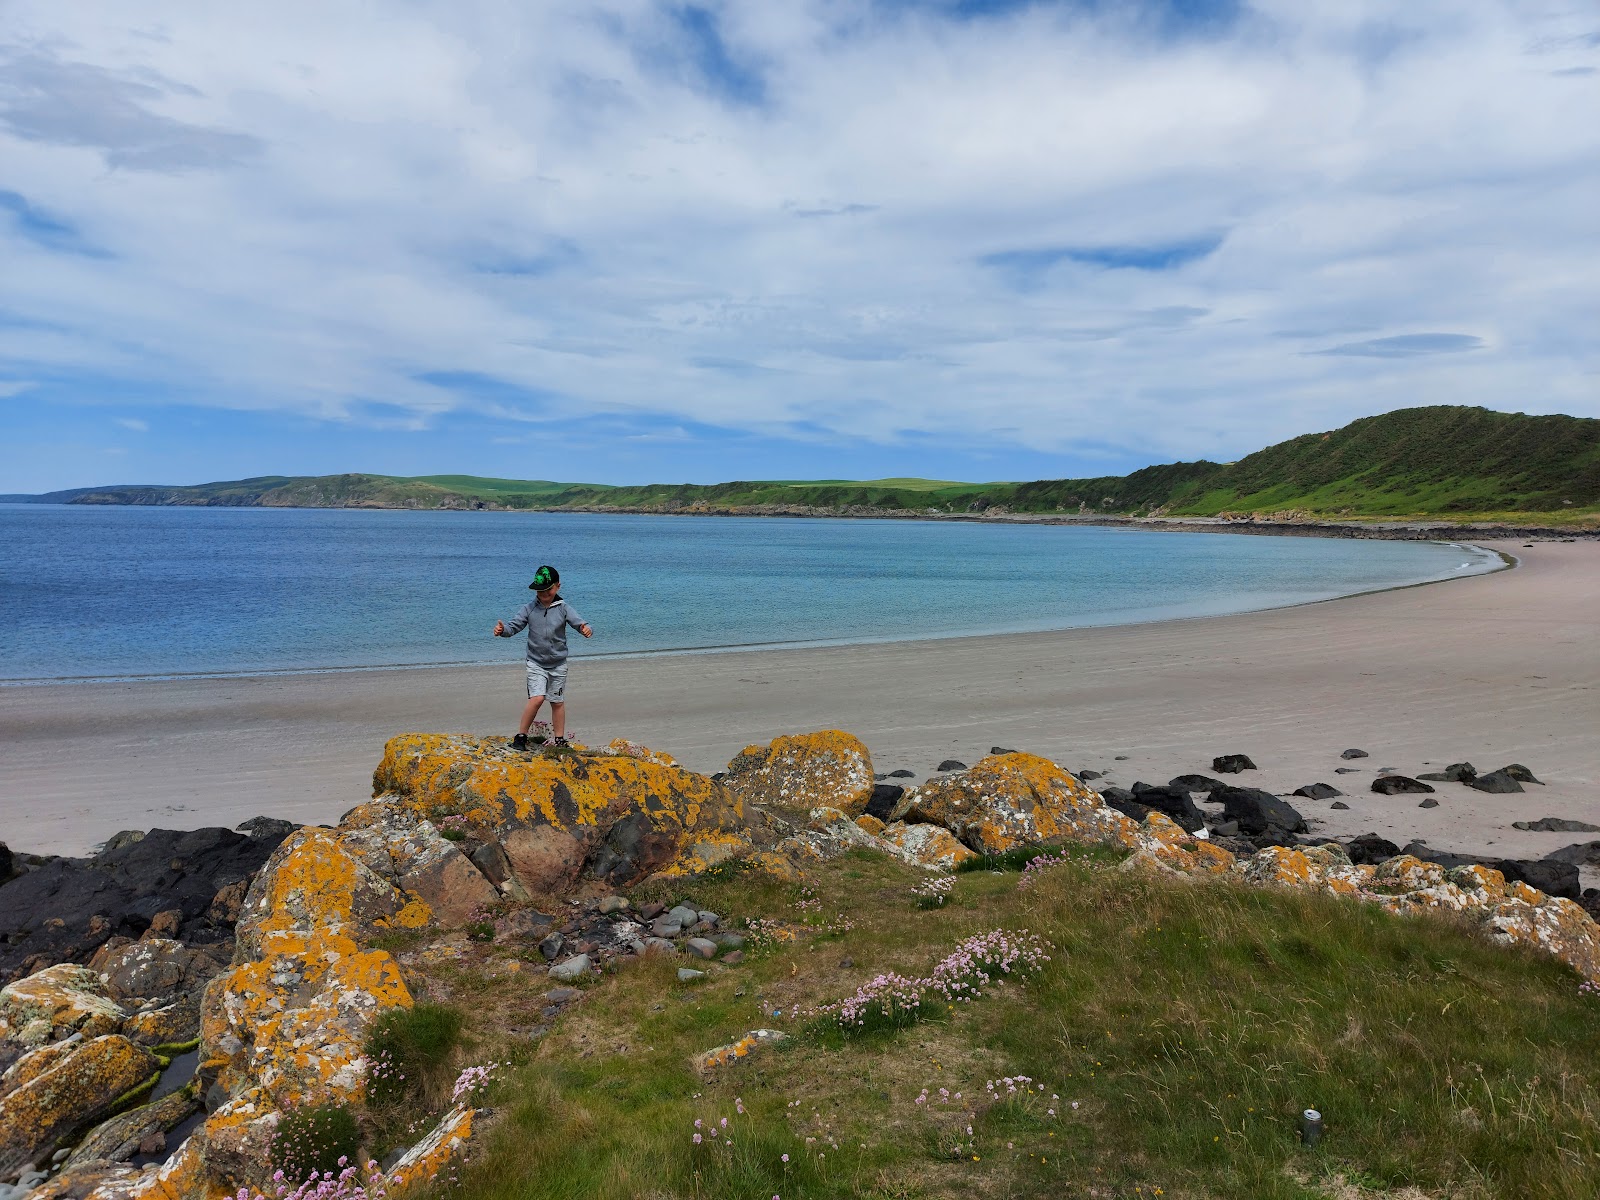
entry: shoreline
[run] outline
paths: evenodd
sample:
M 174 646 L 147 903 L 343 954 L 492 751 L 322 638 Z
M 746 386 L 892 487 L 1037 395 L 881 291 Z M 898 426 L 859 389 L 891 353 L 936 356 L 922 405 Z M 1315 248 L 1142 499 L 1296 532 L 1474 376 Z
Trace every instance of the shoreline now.
M 1073 770 L 1105 771 L 1104 784 L 1161 783 L 1183 772 L 1209 773 L 1213 755 L 1247 752 L 1261 767 L 1229 781 L 1282 793 L 1315 781 L 1335 784 L 1350 809 L 1292 798 L 1318 834 L 1343 837 L 1374 830 L 1400 844 L 1420 837 L 1436 849 L 1505 857 L 1536 857 L 1594 834 L 1516 832 L 1510 822 L 1554 816 L 1600 824 L 1600 611 L 1600 545 L 1487 546 L 1519 557 L 1520 567 L 1457 578 L 1455 587 L 1412 586 L 1250 613 L 1131 625 L 865 645 L 582 661 L 572 675 L 570 720 L 575 736 L 594 746 L 621 735 L 671 753 L 693 771 L 715 772 L 745 745 L 805 729 L 846 728 L 867 743 L 879 773 L 907 767 L 921 780 L 945 757 L 971 763 L 997 745 L 1038 752 Z M 318 824 L 368 798 L 371 774 L 387 737 L 417 729 L 509 733 L 521 703 L 521 664 L 0 689 L 0 839 L 21 851 L 80 854 L 119 829 L 233 824 L 261 813 Z M 1520 761 L 1547 783 L 1507 797 L 1440 783 L 1437 809 L 1418 810 L 1416 797 L 1379 797 L 1366 788 L 1379 766 L 1414 774 L 1466 759 L 1485 771 Z M 1352 764 L 1338 758 L 1345 747 L 1363 747 L 1372 757 Z
M 1497 556 L 1500 564 L 1469 572 L 1376 587 L 1305 600 L 1221 612 L 1025 630 L 997 630 L 899 638 L 800 642 L 772 642 L 576 654 L 573 663 L 626 661 L 664 657 L 765 653 L 907 644 L 933 644 L 966 639 L 1040 635 L 1092 629 L 1124 629 L 1288 610 L 1363 596 L 1450 583 L 1513 569 L 1519 564 L 1511 553 L 1471 542 L 1448 542 L 1464 549 Z M 0 679 L 0 693 L 8 689 L 56 686 L 61 687 L 266 678 L 335 676 L 352 674 L 504 667 L 504 658 L 489 660 L 297 667 L 228 672 L 157 673 L 116 676 L 78 676 Z

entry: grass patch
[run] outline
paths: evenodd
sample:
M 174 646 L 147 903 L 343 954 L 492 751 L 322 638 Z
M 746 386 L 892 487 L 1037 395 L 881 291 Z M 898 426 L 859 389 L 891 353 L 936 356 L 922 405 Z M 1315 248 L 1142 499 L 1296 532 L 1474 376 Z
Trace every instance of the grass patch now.
M 661 886 L 662 898 L 784 923 L 798 933 L 690 988 L 677 985 L 674 961 L 630 962 L 566 1016 L 505 1078 L 494 1121 L 462 1179 L 467 1195 L 494 1198 L 824 1197 L 1170 1196 L 1275 1200 L 1391 1195 L 1408 1186 L 1430 1197 L 1591 1197 L 1600 1162 L 1600 1009 L 1565 967 L 1531 952 L 1505 950 L 1444 919 L 1401 918 L 1340 898 L 1123 874 L 1088 856 L 1048 869 L 1023 890 L 1015 873 L 957 875 L 949 904 L 920 912 L 907 902 L 918 873 L 886 859 L 849 855 L 811 871 L 804 890 L 746 871 Z M 884 971 L 922 978 L 962 940 L 995 928 L 1028 929 L 1052 942 L 1051 961 L 1029 982 L 1000 982 L 977 1002 L 927 1004 L 917 1020 L 847 1034 L 803 1011 L 844 998 Z M 758 1027 L 786 1029 L 790 1040 L 701 1079 L 691 1057 Z M 1327 1130 L 1315 1150 L 1299 1146 L 1295 1118 L 1305 1106 L 1323 1111 Z M 508 1003 L 520 981 L 489 986 L 480 1004 Z M 846 912 L 853 926 L 825 936 L 812 920 L 832 926 Z M 1026 1094 L 1008 1092 L 1000 1080 L 1031 1076 Z

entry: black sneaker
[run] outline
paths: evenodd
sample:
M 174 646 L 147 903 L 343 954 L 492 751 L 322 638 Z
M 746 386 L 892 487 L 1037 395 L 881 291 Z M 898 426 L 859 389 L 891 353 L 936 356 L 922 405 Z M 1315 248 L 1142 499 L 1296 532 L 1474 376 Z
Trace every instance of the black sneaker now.
M 519 733 L 512 738 L 511 747 L 514 751 L 526 751 L 528 748 L 528 740 L 525 734 Z
M 552 748 L 564 749 L 570 748 L 570 743 L 565 736 L 552 736 L 546 744 Z

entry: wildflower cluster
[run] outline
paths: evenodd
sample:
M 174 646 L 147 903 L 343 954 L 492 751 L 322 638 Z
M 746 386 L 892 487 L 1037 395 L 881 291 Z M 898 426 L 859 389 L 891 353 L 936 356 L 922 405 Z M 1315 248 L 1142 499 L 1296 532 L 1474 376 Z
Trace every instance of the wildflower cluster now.
M 1596 999 L 1600 999 L 1600 983 L 1589 980 L 1583 980 L 1578 987 L 1578 992 L 1581 997 L 1587 997 Z
M 497 1061 L 481 1065 L 467 1067 L 460 1074 L 455 1082 L 452 1094 L 452 1103 L 457 1104 L 471 1100 L 475 1095 L 488 1089 L 495 1080 L 496 1073 L 500 1065 Z
M 992 1102 L 1007 1101 L 1017 1101 L 1025 1104 L 1042 1098 L 1046 1086 L 1025 1075 L 1019 1075 L 986 1081 L 985 1087 L 986 1093 Z M 1046 1116 L 1053 1118 L 1057 1116 L 1056 1106 L 1060 1103 L 1059 1095 L 1051 1092 L 1046 1110 Z M 1078 1107 L 1077 1102 L 1071 1102 L 1074 1109 Z
M 799 890 L 799 897 L 794 901 L 793 906 L 796 911 L 808 915 L 816 914 L 820 915 L 823 903 L 809 884 L 802 884 Z
M 272 1190 L 265 1192 L 243 1187 L 238 1190 L 232 1200 L 383 1200 L 389 1180 L 385 1178 L 376 1161 L 368 1161 L 362 1170 L 341 1157 L 338 1172 L 311 1172 L 305 1181 L 297 1185 L 289 1183 L 282 1169 L 274 1173 Z M 398 1175 L 392 1181 L 396 1186 L 404 1182 Z
M 722 1147 L 731 1148 L 734 1144 L 733 1133 L 728 1115 L 708 1119 L 694 1118 L 690 1140 L 694 1146 Z M 740 1098 L 736 1097 L 734 1102 L 736 1115 L 742 1116 L 747 1114 Z
M 1025 930 L 1014 932 L 995 930 L 962 940 L 952 953 L 935 965 L 925 985 L 949 1001 L 968 1001 L 984 993 L 986 984 L 993 982 L 1003 983 L 1007 977 L 1022 977 L 1038 972 L 1049 959 L 1043 939 Z
M 1019 890 L 1030 888 L 1045 870 L 1069 862 L 1068 856 L 1063 852 L 1040 854 L 1024 865 L 1018 884 Z
M 762 917 L 746 919 L 744 927 L 748 941 L 756 946 L 771 945 L 796 941 L 796 932 L 792 927 L 777 919 Z
M 949 1002 L 966 1002 L 983 994 L 990 983 L 1035 974 L 1049 959 L 1045 940 L 1027 931 L 996 930 L 967 938 L 935 966 L 928 977 L 916 979 L 890 972 L 876 976 L 850 997 L 809 1010 L 812 1016 L 832 1017 L 843 1030 L 853 1032 L 910 1025 L 921 1016 L 923 1000 L 931 993 Z
M 368 1051 L 365 1059 L 367 1067 L 367 1099 L 370 1104 L 392 1103 L 407 1092 L 406 1082 L 407 1076 L 402 1064 L 388 1047 Z
M 435 823 L 436 827 L 445 838 L 455 841 L 465 840 L 468 830 L 467 818 L 459 813 L 439 818 Z
M 919 908 L 926 909 L 942 907 L 950 897 L 955 881 L 953 876 L 945 875 L 931 878 L 919 884 L 913 889 L 912 894 Z

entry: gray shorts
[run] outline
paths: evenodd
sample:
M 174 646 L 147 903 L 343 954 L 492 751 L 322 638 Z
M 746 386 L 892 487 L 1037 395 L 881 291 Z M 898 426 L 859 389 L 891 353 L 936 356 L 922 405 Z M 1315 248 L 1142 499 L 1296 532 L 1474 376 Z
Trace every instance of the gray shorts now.
M 527 674 L 527 695 L 529 699 L 539 696 L 546 697 L 552 705 L 564 703 L 568 663 L 563 663 L 555 667 L 545 667 L 528 660 L 526 664 Z

